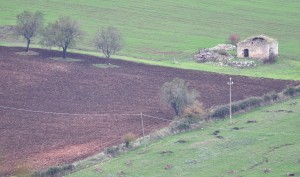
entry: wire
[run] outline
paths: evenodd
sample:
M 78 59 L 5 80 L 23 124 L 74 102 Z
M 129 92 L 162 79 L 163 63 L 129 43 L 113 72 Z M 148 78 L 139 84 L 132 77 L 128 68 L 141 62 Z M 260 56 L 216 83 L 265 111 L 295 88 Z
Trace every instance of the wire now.
M 126 116 L 134 115 L 136 116 L 141 114 L 97 114 L 99 113 L 91 114 L 84 114 L 80 113 L 82 114 L 72 113 L 61 113 L 57 112 L 43 111 L 39 111 L 27 109 L 17 108 L 13 107 L 1 106 L 0 104 L 0 108 L 13 110 L 20 111 L 36 113 L 51 114 L 57 115 L 61 115 L 78 116 L 108 116 L 121 115 Z
M 180 123 L 192 125 L 199 126 L 199 124 L 196 124 L 185 122 L 173 120 L 160 117 L 153 116 L 144 114 L 143 113 L 137 114 L 85 114 L 67 113 L 63 113 L 44 111 L 39 111 L 27 109 L 18 108 L 3 106 L 0 105 L 0 108 L 13 110 L 20 111 L 30 112 L 37 113 L 49 114 L 60 115 L 80 116 L 141 116 L 147 117 L 153 119 L 161 120 L 171 122 L 178 122 Z M 236 131 L 244 133 L 264 134 L 269 135 L 285 135 L 300 136 L 300 134 L 287 133 L 283 132 L 260 132 L 254 131 L 240 130 L 236 130 Z M 207 127 L 203 127 L 203 129 L 208 129 L 206 128 L 214 129 L 218 129 L 226 131 L 235 131 L 231 129 L 221 128 L 214 128 L 206 126 Z M 135 117 L 138 118 L 140 119 L 140 117 Z M 126 119 L 121 119 L 124 120 Z
M 167 121 L 174 122 L 174 120 L 172 120 L 164 118 L 157 117 L 143 114 L 141 115 L 143 116 L 155 119 L 163 120 Z M 175 120 L 175 122 L 176 122 L 176 121 Z

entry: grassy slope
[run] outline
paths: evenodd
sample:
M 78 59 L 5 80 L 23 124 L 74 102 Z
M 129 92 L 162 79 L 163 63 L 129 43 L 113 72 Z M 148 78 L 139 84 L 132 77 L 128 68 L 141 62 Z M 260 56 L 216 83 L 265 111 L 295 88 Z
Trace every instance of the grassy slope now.
M 173 66 L 172 61 L 174 57 L 182 63 L 176 67 L 188 68 L 234 74 L 248 75 L 250 76 L 300 80 L 300 60 L 299 56 L 300 38 L 299 32 L 300 22 L 299 1 L 295 0 L 266 0 L 262 2 L 258 0 L 248 1 L 240 0 L 232 1 L 214 0 L 210 1 L 204 0 L 198 0 L 180 1 L 176 2 L 169 0 L 162 0 L 154 2 L 149 0 L 144 1 L 132 0 L 125 1 L 69 0 L 64 1 L 54 0 L 12 0 L 8 1 L 4 0 L 0 0 L 0 25 L 11 25 L 15 24 L 15 15 L 25 10 L 40 10 L 45 13 L 47 23 L 56 19 L 61 15 L 68 15 L 80 21 L 82 27 L 86 32 L 86 39 L 77 47 L 93 51 L 90 42 L 95 31 L 103 26 L 110 25 L 116 26 L 123 32 L 126 42 L 126 47 L 118 54 L 129 57 L 145 58 L 164 61 L 157 62 L 149 61 L 153 64 L 160 64 L 169 66 Z M 268 66 L 263 66 L 253 69 L 240 69 L 222 68 L 207 64 L 197 64 L 187 61 L 197 49 L 205 47 L 210 47 L 225 41 L 227 36 L 233 33 L 239 33 L 244 38 L 254 35 L 261 34 L 265 34 L 278 39 L 280 47 L 280 61 L 274 65 Z
M 234 124 L 230 125 L 228 120 L 220 121 L 210 124 L 202 130 L 198 130 L 169 137 L 147 146 L 144 154 L 144 148 L 140 148 L 98 165 L 91 167 L 70 175 L 72 177 L 89 177 L 117 175 L 120 171 L 124 171 L 128 176 L 136 177 L 151 176 L 163 177 L 188 176 L 244 176 L 259 177 L 264 176 L 263 168 L 270 168 L 271 172 L 267 176 L 284 176 L 288 173 L 300 174 L 300 159 L 299 155 L 300 149 L 300 136 L 299 132 L 300 120 L 300 97 L 283 103 L 257 109 L 249 113 L 233 116 Z M 217 130 L 221 131 L 219 135 L 225 138 L 220 140 L 210 134 Z M 169 170 L 164 170 L 165 164 L 172 164 L 173 168 Z M 172 151 L 173 153 L 166 155 L 158 154 L 163 151 Z M 277 110 L 289 110 L 293 111 L 292 113 L 282 112 L 273 112 Z M 245 123 L 249 120 L 255 120 L 259 123 Z M 124 164 L 129 160 L 133 161 L 131 166 Z M 184 139 L 187 143 L 180 144 L 176 142 Z M 241 128 L 240 130 L 232 130 L 233 126 Z M 97 173 L 96 168 L 102 169 L 102 173 Z

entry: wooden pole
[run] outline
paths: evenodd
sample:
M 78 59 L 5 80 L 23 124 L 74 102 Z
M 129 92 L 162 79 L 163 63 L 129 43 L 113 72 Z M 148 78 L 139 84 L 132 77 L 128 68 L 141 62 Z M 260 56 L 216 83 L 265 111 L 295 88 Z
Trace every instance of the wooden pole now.
M 142 126 L 143 138 L 143 142 L 144 140 L 145 133 L 144 130 L 144 124 L 143 117 L 143 113 L 141 112 L 140 114 Z

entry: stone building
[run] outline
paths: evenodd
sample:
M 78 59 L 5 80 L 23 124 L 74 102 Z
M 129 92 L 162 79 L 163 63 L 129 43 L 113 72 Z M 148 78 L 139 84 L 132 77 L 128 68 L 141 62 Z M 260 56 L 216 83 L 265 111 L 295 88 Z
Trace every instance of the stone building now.
M 278 43 L 276 40 L 263 35 L 259 35 L 259 36 L 252 37 L 238 43 L 237 46 L 237 57 L 240 58 L 252 58 L 264 60 L 271 58 L 269 57 L 274 57 L 278 55 Z

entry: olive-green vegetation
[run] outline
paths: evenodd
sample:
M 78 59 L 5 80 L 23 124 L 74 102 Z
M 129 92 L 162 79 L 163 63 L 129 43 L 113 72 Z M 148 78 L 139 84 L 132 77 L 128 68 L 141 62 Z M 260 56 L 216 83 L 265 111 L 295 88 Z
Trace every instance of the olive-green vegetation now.
M 69 176 L 76 177 L 117 176 L 122 173 L 127 176 L 136 177 L 146 177 L 155 176 L 159 177 L 200 176 L 245 176 L 260 177 L 265 175 L 270 176 L 286 176 L 290 174 L 300 175 L 299 167 L 300 163 L 299 150 L 300 152 L 300 136 L 299 132 L 300 120 L 300 98 L 296 98 L 288 101 L 270 106 L 262 107 L 248 113 L 234 116 L 232 125 L 228 120 L 223 120 L 209 123 L 202 129 L 197 130 L 165 138 L 147 146 L 136 149 L 105 162 L 82 170 Z
M 64 1 L 54 0 L 12 0 L 8 1 L 4 0 L 0 0 L 0 25 L 16 25 L 16 15 L 26 10 L 33 11 L 39 10 L 44 13 L 45 23 L 53 22 L 61 16 L 69 16 L 78 21 L 85 32 L 85 38 L 77 47 L 81 49 L 90 50 L 95 50 L 91 42 L 97 30 L 105 26 L 114 26 L 122 32 L 126 46 L 118 54 L 122 56 L 149 59 L 148 63 L 153 64 L 183 68 L 260 77 L 300 80 L 300 49 L 300 37 L 299 33 L 300 25 L 300 19 L 299 2 L 296 0 L 268 0 L 262 1 L 256 0 L 250 1 L 238 0 L 234 1 L 228 0 L 202 0 L 174 1 L 168 0 L 152 1 L 148 0 L 144 1 L 133 0 L 123 1 L 76 0 L 68 0 Z M 261 66 L 251 69 L 235 69 L 224 67 L 215 66 L 212 64 L 196 64 L 190 60 L 194 53 L 200 48 L 211 47 L 219 43 L 224 43 L 230 34 L 239 34 L 242 39 L 255 35 L 264 34 L 279 40 L 279 51 L 280 55 L 279 60 L 276 64 Z M 174 58 L 180 64 L 174 64 Z M 7 44 L 7 42 L 1 42 L 1 44 Z
M 69 58 L 55 57 L 51 57 L 51 59 L 58 61 L 73 62 L 79 62 L 83 60 L 80 59 L 73 58 Z
M 117 68 L 120 66 L 109 64 L 93 64 L 94 67 L 95 65 L 95 67 L 104 69 L 109 68 Z

